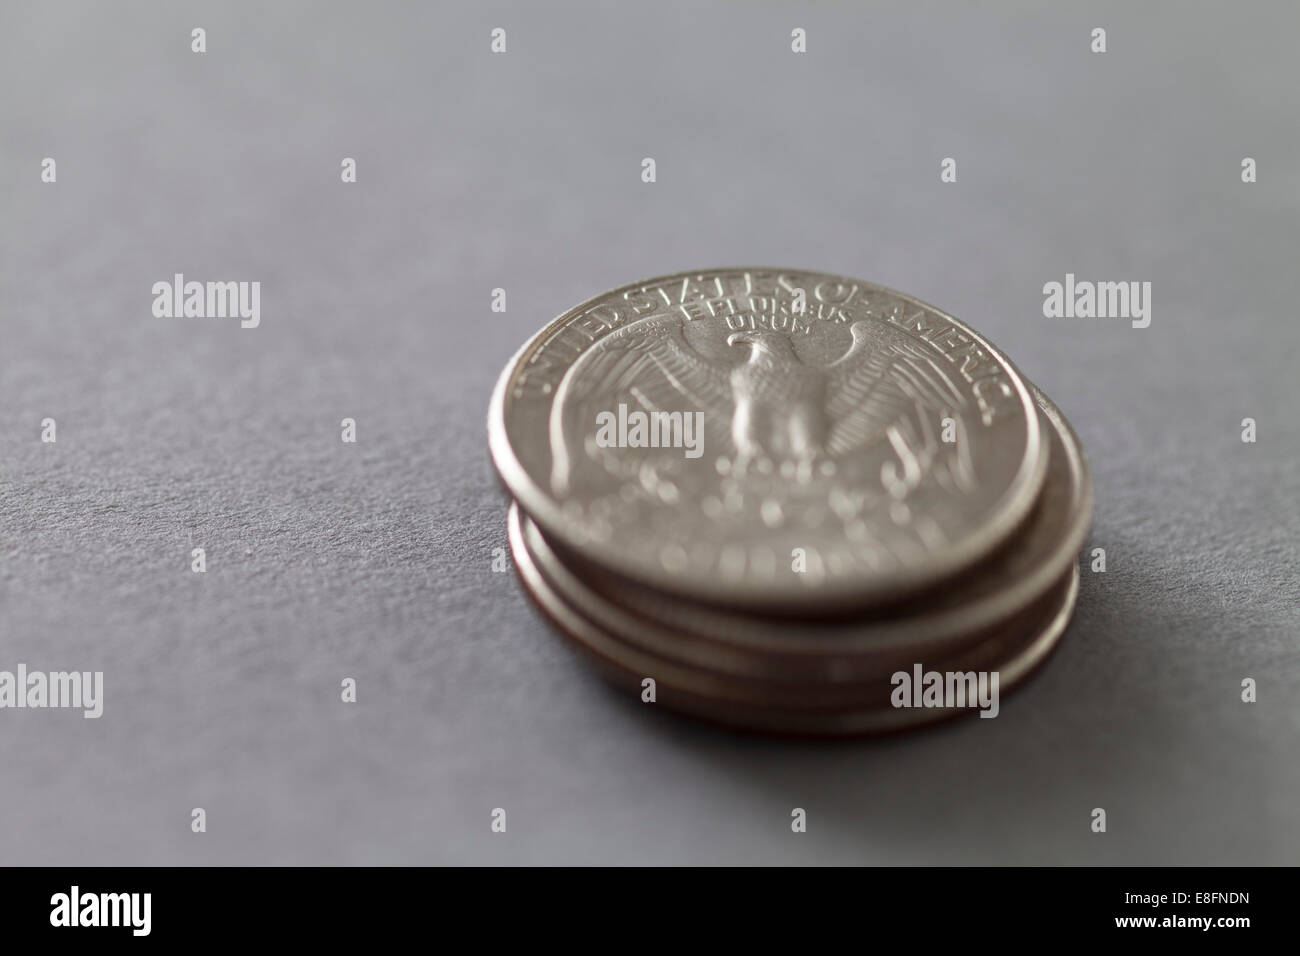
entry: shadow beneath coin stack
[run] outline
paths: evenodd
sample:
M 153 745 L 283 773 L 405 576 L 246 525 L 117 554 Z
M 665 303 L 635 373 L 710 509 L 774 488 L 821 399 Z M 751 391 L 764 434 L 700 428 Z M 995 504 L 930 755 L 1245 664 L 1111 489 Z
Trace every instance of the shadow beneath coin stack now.
M 1213 633 L 1222 623 L 1207 598 L 1193 615 L 1184 595 L 1177 604 L 1152 603 L 1151 596 L 1174 585 L 1159 567 L 1125 574 L 1122 585 L 1085 567 L 1077 611 L 1059 648 L 1002 700 L 997 719 L 981 719 L 969 713 L 915 730 L 840 740 L 768 737 L 716 727 L 664 712 L 647 719 L 643 705 L 611 687 L 610 706 L 627 708 L 670 741 L 673 748 L 709 764 L 709 777 L 732 777 L 770 806 L 772 825 L 789 827 L 793 807 L 807 811 L 807 832 L 796 841 L 782 841 L 775 856 L 764 839 L 750 847 L 720 846 L 715 852 L 726 862 L 835 862 L 845 864 L 957 865 L 1179 863 L 1191 858 L 1186 841 L 1164 837 L 1183 819 L 1207 819 L 1199 803 L 1215 801 L 1211 774 L 1190 791 L 1179 775 L 1198 764 L 1199 733 L 1207 718 L 1195 716 L 1204 689 L 1167 680 L 1169 644 L 1198 632 Z M 1097 808 L 1120 818 L 1123 837 L 1094 831 Z M 1121 639 L 1141 619 L 1149 640 L 1139 643 Z

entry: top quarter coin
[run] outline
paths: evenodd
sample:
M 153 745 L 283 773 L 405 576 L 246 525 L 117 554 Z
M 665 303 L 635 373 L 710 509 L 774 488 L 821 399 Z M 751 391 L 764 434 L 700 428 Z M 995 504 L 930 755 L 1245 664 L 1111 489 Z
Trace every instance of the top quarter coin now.
M 683 273 L 622 286 L 566 312 L 534 336 L 512 359 L 496 385 L 489 412 L 490 446 L 496 469 L 522 508 L 556 542 L 649 587 L 712 603 L 812 614 L 877 605 L 917 592 L 961 571 L 997 547 L 1027 516 L 1044 481 L 1048 454 L 1031 396 L 1015 368 L 993 345 L 959 321 L 910 297 L 867 282 L 814 272 L 751 268 Z

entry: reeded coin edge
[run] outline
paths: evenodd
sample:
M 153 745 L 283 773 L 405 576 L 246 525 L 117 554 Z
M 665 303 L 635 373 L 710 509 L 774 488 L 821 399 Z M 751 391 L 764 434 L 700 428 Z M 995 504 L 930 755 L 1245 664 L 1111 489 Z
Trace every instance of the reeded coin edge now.
M 656 577 L 639 562 L 629 560 L 616 546 L 577 541 L 567 534 L 565 519 L 558 504 L 534 481 L 515 454 L 508 437 L 504 408 L 510 384 L 530 354 L 575 316 L 608 297 L 648 286 L 696 276 L 740 272 L 790 272 L 833 279 L 853 278 L 814 270 L 752 266 L 699 269 L 648 278 L 607 290 L 567 310 L 534 334 L 512 357 L 501 374 L 491 396 L 488 415 L 489 450 L 497 471 L 513 498 L 548 535 L 592 556 L 595 561 L 647 586 L 699 600 L 770 609 L 779 608 L 798 610 L 815 600 L 828 610 L 865 608 L 901 598 L 952 577 L 998 547 L 1018 528 L 1035 504 L 1046 474 L 1047 454 L 1034 405 L 1023 376 L 1005 353 L 974 329 L 949 314 L 913 296 L 862 279 L 853 281 L 937 314 L 989 351 L 1004 367 L 1020 399 L 1027 429 L 1026 448 L 1022 462 L 993 519 L 978 533 L 969 534 L 962 545 L 944 550 L 942 557 L 921 568 L 904 568 L 879 577 L 832 579 L 812 589 L 803 584 L 784 588 L 767 583 L 759 590 L 734 589 L 723 598 L 714 587 L 690 577 Z
M 958 708 L 876 708 L 868 710 L 821 713 L 773 709 L 716 699 L 703 692 L 678 690 L 678 685 L 699 677 L 700 672 L 659 661 L 641 651 L 631 648 L 633 658 L 649 666 L 638 671 L 621 662 L 619 653 L 630 650 L 569 606 L 547 584 L 524 547 L 519 506 L 512 502 L 509 514 L 509 540 L 516 570 L 530 598 L 559 631 L 589 657 L 612 683 L 637 690 L 643 677 L 653 672 L 659 688 L 670 691 L 660 699 L 666 709 L 736 730 L 781 735 L 825 737 L 858 736 L 894 732 L 953 718 L 969 712 Z M 1059 609 L 1027 645 L 998 666 L 1000 694 L 1019 685 L 1055 648 L 1068 626 L 1080 591 L 1077 565 L 1068 572 L 1069 581 Z
M 730 684 L 761 688 L 765 706 L 815 710 L 864 706 L 863 698 L 883 693 L 890 675 L 921 660 L 929 662 L 973 661 L 975 666 L 1001 654 L 994 650 L 1041 626 L 1046 606 L 1056 607 L 1064 570 L 1025 607 L 984 627 L 969 629 L 948 642 L 891 642 L 887 647 L 865 642 L 841 653 L 772 653 L 767 650 L 710 640 L 707 635 L 661 626 L 592 593 L 582 580 L 554 559 L 535 524 L 521 514 L 520 532 L 529 561 L 555 595 L 607 635 L 656 659 L 667 661 L 688 669 L 711 671 Z M 815 700 L 809 701 L 809 689 L 816 687 Z M 970 669 L 964 663 L 958 670 Z

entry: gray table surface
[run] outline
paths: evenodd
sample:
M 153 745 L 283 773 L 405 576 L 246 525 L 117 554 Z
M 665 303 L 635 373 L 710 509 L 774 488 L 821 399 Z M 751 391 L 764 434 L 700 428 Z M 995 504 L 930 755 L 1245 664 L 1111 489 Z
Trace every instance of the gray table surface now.
M 104 717 L 53 710 L 0 710 L 0 862 L 77 864 L 634 863 L 1300 863 L 1300 682 L 1297 541 L 1300 537 L 1299 88 L 1293 6 L 1281 4 L 968 5 L 723 3 L 261 6 L 157 3 L 5 5 L 0 34 L 0 666 L 104 671 Z M 1107 573 L 1084 572 L 1077 615 L 1057 655 L 993 720 L 969 720 L 920 734 L 840 745 L 766 741 L 699 727 L 618 697 L 545 626 L 510 575 L 491 572 L 508 504 L 486 458 L 484 415 L 494 377 L 520 343 L 555 314 L 599 291 L 652 274 L 730 264 L 794 265 L 869 278 L 933 302 L 984 331 L 1063 407 L 1084 440 L 1097 485 L 1093 546 L 1107 549 Z M 1065 276 L 1153 282 L 1153 323 L 1044 319 L 1041 286 Z M 153 318 L 151 285 L 172 275 L 262 282 L 262 322 Z M 1089 52 L 1092 27 L 1107 28 L 1109 53 Z M 358 183 L 340 183 L 342 157 L 358 159 Z M 189 52 L 193 26 L 207 29 L 208 53 Z M 494 26 L 507 28 L 507 54 L 488 51 Z M 1243 156 L 1258 160 L 1259 182 L 1239 181 Z M 808 53 L 789 52 L 792 28 L 808 30 Z M 58 420 L 57 444 L 39 442 L 42 418 Z M 808 833 L 789 832 L 794 806 L 808 810 Z M 340 443 L 341 418 L 358 421 L 357 444 Z M 945 156 L 958 159 L 958 182 L 938 182 Z M 1090 832 L 1092 808 L 1108 810 L 1108 833 Z M 358 703 L 339 701 L 345 676 L 358 679 Z M 1258 420 L 1258 443 L 1240 441 L 1242 418 Z M 507 289 L 507 313 L 489 311 L 492 288 Z M 494 807 L 508 809 L 507 833 L 489 831 Z M 1246 676 L 1259 681 L 1258 703 L 1239 700 Z M 206 809 L 207 833 L 191 833 L 191 808 Z M 57 159 L 57 183 L 39 181 L 45 156 Z M 195 546 L 207 549 L 206 574 L 188 568 Z M 657 159 L 657 183 L 639 180 L 645 156 Z

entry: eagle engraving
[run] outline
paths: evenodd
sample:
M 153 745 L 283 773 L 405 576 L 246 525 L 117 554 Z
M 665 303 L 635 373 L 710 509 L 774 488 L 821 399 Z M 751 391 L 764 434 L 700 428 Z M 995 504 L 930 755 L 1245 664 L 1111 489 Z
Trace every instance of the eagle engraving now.
M 850 326 L 851 343 L 843 355 L 828 364 L 808 364 L 798 356 L 790 334 L 761 328 L 731 332 L 724 341 L 739 354 L 731 365 L 710 361 L 688 343 L 681 319 L 671 316 L 648 317 L 606 335 L 569 369 L 556 391 L 551 411 L 552 489 L 559 496 L 572 491 L 582 462 L 611 454 L 611 449 L 596 449 L 588 440 L 595 414 L 619 401 L 632 401 L 647 412 L 704 411 L 704 452 L 707 462 L 725 458 L 729 475 L 743 477 L 755 464 L 808 478 L 819 465 L 887 442 L 887 454 L 879 479 L 898 498 L 930 472 L 955 491 L 969 486 L 974 480 L 965 442 L 959 434 L 945 457 L 939 437 L 942 419 L 951 416 L 959 429 L 969 400 L 931 350 L 887 322 L 859 319 Z M 932 469 L 942 456 L 946 467 Z

